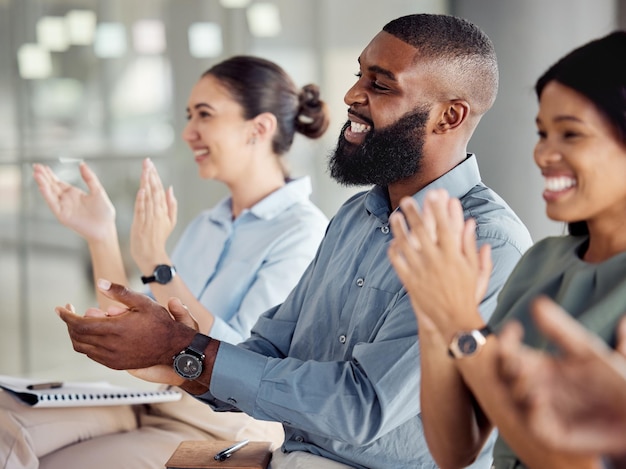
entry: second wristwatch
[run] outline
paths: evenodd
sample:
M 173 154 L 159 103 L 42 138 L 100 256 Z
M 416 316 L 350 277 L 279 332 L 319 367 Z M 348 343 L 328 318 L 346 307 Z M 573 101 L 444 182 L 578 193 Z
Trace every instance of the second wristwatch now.
M 165 264 L 160 264 L 155 267 L 152 276 L 142 276 L 141 279 L 144 285 L 145 284 L 156 282 L 163 285 L 168 283 L 175 277 L 176 273 L 176 267 Z

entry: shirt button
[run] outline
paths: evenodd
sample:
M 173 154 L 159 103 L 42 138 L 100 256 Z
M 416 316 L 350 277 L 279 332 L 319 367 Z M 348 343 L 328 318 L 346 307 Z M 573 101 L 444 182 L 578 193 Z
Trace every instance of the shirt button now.
M 227 400 L 227 402 L 231 404 L 231 405 L 235 405 L 237 404 L 237 400 L 235 398 L 231 397 L 230 396 Z
M 386 225 L 381 227 L 381 232 L 384 234 L 388 234 L 390 230 L 388 225 Z
M 364 280 L 363 278 L 359 278 L 356 280 L 356 284 L 358 287 L 362 287 L 364 284 Z
M 339 338 L 339 342 L 343 344 L 345 344 L 347 339 L 345 335 L 340 335 Z
M 295 441 L 300 443 L 304 442 L 304 438 L 300 435 L 298 435 L 295 437 Z

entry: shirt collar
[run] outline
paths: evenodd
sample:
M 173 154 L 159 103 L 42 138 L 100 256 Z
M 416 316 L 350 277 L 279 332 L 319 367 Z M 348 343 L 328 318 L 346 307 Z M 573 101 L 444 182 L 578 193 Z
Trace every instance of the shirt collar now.
M 425 194 L 432 189 L 443 188 L 449 193 L 451 197 L 461 198 L 475 186 L 480 183 L 481 179 L 477 162 L 474 154 L 468 154 L 465 160 L 446 173 L 423 188 L 412 196 L 420 206 L 422 206 Z M 367 194 L 365 200 L 365 208 L 372 214 L 377 217 L 386 221 L 389 214 L 389 201 L 387 189 L 380 186 L 374 186 Z
M 309 176 L 305 176 L 297 179 L 290 180 L 283 186 L 270 194 L 249 209 L 244 210 L 241 215 L 249 213 L 258 218 L 268 220 L 277 216 L 292 206 L 303 201 L 308 200 L 312 191 L 311 182 Z M 232 197 L 227 197 L 219 202 L 210 213 L 210 219 L 215 222 L 226 223 L 232 222 Z

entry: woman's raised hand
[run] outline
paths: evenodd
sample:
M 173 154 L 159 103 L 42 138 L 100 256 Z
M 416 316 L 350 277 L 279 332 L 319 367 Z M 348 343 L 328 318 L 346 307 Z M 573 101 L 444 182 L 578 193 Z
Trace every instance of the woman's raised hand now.
M 479 251 L 476 241 L 474 219 L 464 220 L 463 210 L 458 199 L 452 198 L 443 190 L 433 190 L 426 194 L 422 211 L 413 198 L 405 198 L 400 203 L 401 210 L 392 214 L 390 221 L 394 237 L 389 249 L 389 259 L 407 290 L 416 314 L 424 314 L 433 321 L 444 336 L 447 329 L 456 330 L 469 319 L 473 321 L 486 290 L 491 272 L 491 262 L 489 246 L 485 244 Z
M 141 270 L 150 270 L 158 263 L 167 261 L 166 246 L 166 241 L 176 225 L 177 217 L 177 202 L 174 196 L 172 188 L 164 189 L 156 168 L 151 160 L 147 159 L 144 162 L 140 185 L 137 195 L 135 205 L 134 217 L 131 229 L 131 238 L 130 243 L 131 255 Z
M 79 167 L 81 176 L 87 186 L 87 192 L 60 180 L 55 174 L 50 167 L 40 164 L 33 164 L 33 176 L 38 185 L 40 191 L 50 209 L 61 223 L 76 232 L 88 241 L 100 241 L 115 233 L 115 209 L 102 185 L 96 175 L 86 164 L 82 163 Z

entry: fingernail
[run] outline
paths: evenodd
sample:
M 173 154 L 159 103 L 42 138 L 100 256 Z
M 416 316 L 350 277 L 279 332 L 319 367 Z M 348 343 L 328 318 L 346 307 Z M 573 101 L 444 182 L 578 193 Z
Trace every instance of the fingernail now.
M 105 279 L 99 279 L 97 283 L 99 288 L 99 289 L 107 291 L 109 290 L 111 286 L 111 282 Z

